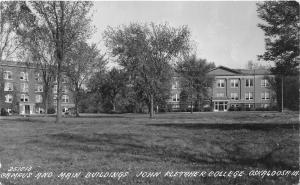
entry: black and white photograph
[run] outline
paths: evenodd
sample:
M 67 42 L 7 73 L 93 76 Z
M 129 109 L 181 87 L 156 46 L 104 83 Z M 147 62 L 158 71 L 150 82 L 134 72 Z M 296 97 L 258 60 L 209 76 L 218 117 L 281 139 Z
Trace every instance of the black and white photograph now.
M 300 62 L 299 45 L 300 36 L 299 1 L 64 1 L 0 1 L 0 185 L 300 185 L 299 174 L 300 161 L 299 103 L 300 97 L 299 66 Z

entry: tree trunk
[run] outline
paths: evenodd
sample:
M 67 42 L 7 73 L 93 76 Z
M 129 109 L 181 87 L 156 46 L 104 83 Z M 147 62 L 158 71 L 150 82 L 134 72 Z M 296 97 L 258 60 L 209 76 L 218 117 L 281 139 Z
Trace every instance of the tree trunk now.
M 113 108 L 114 113 L 116 110 L 116 108 L 115 101 L 112 102 Z
M 61 104 L 61 74 L 60 69 L 58 69 L 57 82 L 57 104 L 56 119 L 56 123 L 60 123 L 62 115 Z
M 75 117 L 79 117 L 78 104 L 78 99 L 76 97 L 75 104 Z
M 193 101 L 191 99 L 191 115 L 193 112 Z
M 49 109 L 48 102 L 49 104 L 48 98 L 49 98 L 48 94 L 49 93 L 45 91 L 45 107 L 44 105 L 45 109 L 45 113 L 47 114 L 48 112 L 48 107 Z
M 153 96 L 151 93 L 150 98 L 150 118 L 153 118 L 154 114 L 154 108 L 153 105 L 154 107 L 153 103 L 154 99 L 153 101 Z

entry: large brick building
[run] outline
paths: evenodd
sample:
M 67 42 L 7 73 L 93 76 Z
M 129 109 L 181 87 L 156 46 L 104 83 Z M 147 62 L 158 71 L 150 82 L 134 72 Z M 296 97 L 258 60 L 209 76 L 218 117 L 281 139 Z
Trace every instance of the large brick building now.
M 12 113 L 16 113 L 24 115 L 27 114 L 38 114 L 45 113 L 45 102 L 44 84 L 41 71 L 38 70 L 30 64 L 22 62 L 2 61 L 0 64 L 1 80 L 0 109 L 4 108 L 7 112 Z M 62 110 L 65 111 L 69 108 L 74 107 L 71 93 L 68 89 L 67 78 L 62 78 L 64 79 L 62 89 L 63 89 L 62 102 Z M 55 109 L 57 86 L 54 82 L 49 93 L 50 97 L 49 102 L 50 107 Z
M 209 95 L 208 99 L 210 103 L 206 104 L 206 106 L 210 106 L 212 111 L 227 111 L 230 107 L 234 109 L 244 109 L 251 110 L 259 108 L 264 108 L 276 106 L 275 93 L 270 89 L 267 77 L 271 77 L 273 76 L 268 70 L 262 69 L 251 70 L 241 69 L 232 69 L 222 66 L 216 68 L 211 70 L 208 74 L 214 76 L 215 79 L 212 88 L 209 88 Z M 180 84 L 180 77 L 177 75 L 173 77 L 171 93 L 171 97 L 168 102 L 171 106 L 173 110 L 180 110 L 181 106 L 180 101 L 180 95 L 181 91 Z

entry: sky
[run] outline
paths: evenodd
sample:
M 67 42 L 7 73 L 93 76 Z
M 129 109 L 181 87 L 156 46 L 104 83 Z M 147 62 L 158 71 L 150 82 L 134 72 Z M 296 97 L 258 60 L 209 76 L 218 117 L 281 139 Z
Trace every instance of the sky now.
M 94 1 L 93 19 L 93 23 L 96 27 L 96 31 L 93 35 L 91 42 L 98 43 L 101 51 L 106 52 L 102 36 L 104 30 L 109 26 L 116 27 L 124 24 L 127 25 L 132 22 L 146 23 L 153 22 L 158 24 L 167 22 L 172 26 L 177 27 L 183 25 L 187 25 L 191 32 L 191 37 L 197 58 L 203 58 L 210 62 L 214 62 L 217 66 L 221 65 L 233 68 L 245 68 L 248 60 L 257 61 L 257 55 L 263 54 L 265 50 L 264 37 L 264 33 L 257 25 L 261 20 L 258 18 L 256 10 L 256 1 L 189 1 L 125 1 Z

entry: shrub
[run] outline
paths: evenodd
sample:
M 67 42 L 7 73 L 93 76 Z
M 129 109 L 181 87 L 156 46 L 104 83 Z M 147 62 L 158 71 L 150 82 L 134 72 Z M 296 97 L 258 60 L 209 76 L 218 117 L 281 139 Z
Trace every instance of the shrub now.
M 2 108 L 1 111 L 1 116 L 8 116 L 10 114 L 5 110 L 7 109 Z
M 49 108 L 47 111 L 48 114 L 55 114 L 56 110 L 55 112 L 55 108 L 51 107 L 53 108 Z

